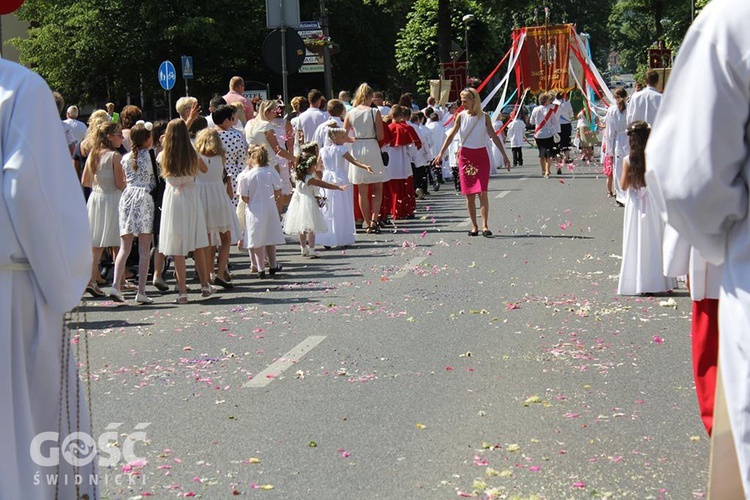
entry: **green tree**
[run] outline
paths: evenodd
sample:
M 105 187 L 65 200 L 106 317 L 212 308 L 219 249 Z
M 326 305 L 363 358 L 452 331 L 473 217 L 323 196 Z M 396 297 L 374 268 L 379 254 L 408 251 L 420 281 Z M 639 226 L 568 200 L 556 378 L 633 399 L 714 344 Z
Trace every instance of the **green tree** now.
M 690 3 L 686 1 L 674 2 L 663 0 L 618 0 L 615 4 L 609 19 L 610 32 L 612 33 L 612 49 L 619 52 L 622 63 L 623 69 L 630 72 L 643 72 L 647 62 L 647 49 L 655 45 L 660 40 L 664 41 L 667 47 L 673 50 L 678 48 L 690 24 Z

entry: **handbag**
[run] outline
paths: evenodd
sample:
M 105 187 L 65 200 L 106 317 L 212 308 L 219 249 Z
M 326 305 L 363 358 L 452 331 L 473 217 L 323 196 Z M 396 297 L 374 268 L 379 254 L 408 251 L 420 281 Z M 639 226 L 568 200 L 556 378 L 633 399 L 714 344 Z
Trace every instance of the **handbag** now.
M 155 183 L 155 187 L 150 192 L 155 204 L 155 208 L 160 209 L 162 204 L 163 196 L 165 190 L 166 184 L 164 180 L 160 175 L 155 153 L 153 149 L 149 149 L 149 154 L 151 161 Z
M 327 198 L 328 197 L 317 195 L 319 196 L 315 196 L 315 199 L 317 203 L 320 208 L 324 208 L 326 206 Z
M 381 155 L 381 159 L 384 166 L 388 166 L 389 162 L 389 153 L 381 150 L 380 153 Z M 374 136 L 377 137 L 377 131 L 375 123 L 375 116 L 374 111 L 372 114 L 373 120 Z

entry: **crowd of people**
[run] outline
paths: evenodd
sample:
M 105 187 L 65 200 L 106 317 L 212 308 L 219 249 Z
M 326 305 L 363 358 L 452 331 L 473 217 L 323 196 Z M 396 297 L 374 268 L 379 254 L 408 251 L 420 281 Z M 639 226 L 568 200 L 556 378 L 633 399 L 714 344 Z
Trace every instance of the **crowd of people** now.
M 328 101 L 315 89 L 292 100 L 289 114 L 280 100 L 262 100 L 255 105 L 243 96 L 244 81 L 234 76 L 228 94 L 212 98 L 205 116 L 195 97 L 180 97 L 175 106 L 179 119 L 149 123 L 138 106 L 126 105 L 118 114 L 112 106 L 92 112 L 84 135 L 77 108 L 71 105 L 62 124 L 76 172 L 85 191 L 92 236 L 92 262 L 87 294 L 124 303 L 126 292 L 134 291 L 136 304 L 153 304 L 146 288 L 151 273 L 151 285 L 161 292 L 170 290 L 163 273 L 171 261 L 176 279 L 177 304 L 189 301 L 185 258 L 192 258 L 202 297 L 209 297 L 220 288 L 233 288 L 229 258 L 232 245 L 249 252 L 252 273 L 262 280 L 283 270 L 274 247 L 285 242 L 284 234 L 298 237 L 301 257 L 318 258 L 320 249 L 353 245 L 359 228 L 364 234 L 376 234 L 396 220 L 415 218 L 418 202 L 452 178 L 457 192 L 465 196 L 472 223 L 471 237 L 479 234 L 475 199 L 479 198 L 483 235 L 489 237 L 487 188 L 490 172 L 511 164 L 503 146 L 502 121 L 494 123 L 482 112 L 478 93 L 473 88 L 461 92 L 461 113 L 456 103 L 439 107 L 432 98 L 420 110 L 410 94 L 404 94 L 396 104 L 387 102 L 365 82 L 357 89 L 350 103 L 348 92 Z M 518 127 L 511 126 L 512 144 L 518 143 Z M 59 111 L 64 107 L 62 96 L 55 94 Z M 516 151 L 518 165 L 522 165 L 522 155 Z M 489 154 L 487 145 L 498 148 Z M 137 274 L 137 284 L 128 280 Z

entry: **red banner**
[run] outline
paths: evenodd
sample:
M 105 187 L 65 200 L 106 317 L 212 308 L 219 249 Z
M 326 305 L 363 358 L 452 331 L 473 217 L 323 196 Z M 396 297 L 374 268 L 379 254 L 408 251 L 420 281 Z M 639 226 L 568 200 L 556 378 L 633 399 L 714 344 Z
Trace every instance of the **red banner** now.
M 521 71 L 523 88 L 527 88 L 533 93 L 554 90 L 570 90 L 569 79 L 569 41 L 573 31 L 572 24 L 561 25 L 525 27 L 526 37 L 521 52 L 518 65 Z
M 458 101 L 460 92 L 467 87 L 467 61 L 460 61 L 458 62 L 453 62 L 441 63 L 441 68 L 443 75 L 443 79 L 453 81 L 449 99 L 451 101 Z

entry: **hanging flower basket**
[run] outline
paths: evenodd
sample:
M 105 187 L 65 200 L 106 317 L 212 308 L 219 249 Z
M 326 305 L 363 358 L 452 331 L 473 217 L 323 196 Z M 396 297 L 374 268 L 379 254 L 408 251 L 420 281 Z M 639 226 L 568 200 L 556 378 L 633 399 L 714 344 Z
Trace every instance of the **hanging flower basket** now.
M 308 51 L 316 54 L 320 54 L 324 52 L 326 46 L 333 51 L 334 47 L 338 48 L 338 45 L 331 41 L 330 37 L 326 37 L 321 35 L 316 35 L 312 37 L 304 40 L 304 44 Z

